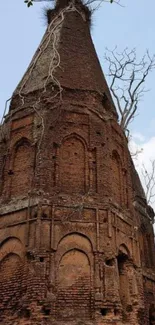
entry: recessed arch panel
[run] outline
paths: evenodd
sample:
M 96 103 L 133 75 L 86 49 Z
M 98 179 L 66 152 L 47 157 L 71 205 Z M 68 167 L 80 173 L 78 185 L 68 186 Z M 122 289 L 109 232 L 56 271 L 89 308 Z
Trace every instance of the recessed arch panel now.
M 121 160 L 119 155 L 117 151 L 115 149 L 112 153 L 112 193 L 114 201 L 121 205 L 122 201 L 122 189 L 121 172 Z
M 119 247 L 119 249 L 117 259 L 118 268 L 119 282 L 119 291 L 120 299 L 122 306 L 124 312 L 126 313 L 126 310 L 127 306 L 131 305 L 131 294 L 130 290 L 131 284 L 129 280 L 130 278 L 130 272 L 131 274 L 130 266 L 129 262 L 130 254 L 129 250 L 125 244 L 121 244 Z
M 129 259 L 130 255 L 130 251 L 126 245 L 127 244 L 122 243 L 119 247 L 119 254 L 123 254 L 127 256 Z
M 0 262 L 0 289 L 1 287 L 0 304 L 1 308 L 3 308 L 3 305 L 8 308 L 17 308 L 17 306 L 20 301 L 20 299 L 22 295 L 22 286 L 23 272 L 24 266 L 22 258 L 17 254 L 15 253 L 10 252 L 4 256 Z
M 34 156 L 34 149 L 31 145 L 31 144 L 27 139 L 23 138 L 19 141 L 18 141 L 14 147 L 13 157 L 11 175 L 11 187 L 10 191 L 11 197 L 17 196 L 20 195 L 25 195 L 30 190 L 33 176 Z
M 7 278 L 11 280 L 12 276 L 13 278 L 15 273 L 18 271 L 20 266 L 22 262 L 21 258 L 18 254 L 14 253 L 10 253 L 6 255 L 5 255 L 0 262 L 0 273 L 3 278 L 7 279 Z
M 58 285 L 57 304 L 57 310 L 56 314 L 58 319 L 73 319 L 76 317 L 82 317 L 80 318 L 90 317 L 91 309 L 91 270 L 89 260 L 87 255 L 82 251 L 77 249 L 73 249 L 66 252 L 62 257 L 59 264 L 58 268 L 57 281 Z
M 13 253 L 11 254 L 16 254 L 20 257 L 23 258 L 24 256 L 24 247 L 20 240 L 21 239 L 19 239 L 15 237 L 7 237 L 0 245 L 0 261 L 4 259 L 6 255 Z
M 60 187 L 62 191 L 66 192 L 81 193 L 85 192 L 86 174 L 85 147 L 84 143 L 78 136 L 74 135 L 72 135 L 64 140 L 60 148 L 59 165 Z
M 85 251 L 90 252 L 92 251 L 93 247 L 91 242 L 89 238 L 83 234 L 82 233 L 74 232 L 72 233 L 67 234 L 59 241 L 58 245 L 59 249 L 61 247 L 66 248 L 64 247 L 69 248 L 71 244 L 73 247 L 78 245 L 80 247 L 82 246 Z

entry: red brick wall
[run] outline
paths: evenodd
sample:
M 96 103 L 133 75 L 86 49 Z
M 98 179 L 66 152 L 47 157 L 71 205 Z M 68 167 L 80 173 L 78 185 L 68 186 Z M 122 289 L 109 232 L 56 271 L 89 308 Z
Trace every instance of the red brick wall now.
M 12 173 L 11 178 L 10 193 L 11 197 L 19 196 L 23 196 L 28 193 L 28 192 L 31 188 L 33 179 L 34 171 L 34 150 L 29 142 L 25 140 L 24 140 L 19 144 L 17 144 L 14 150 L 12 160 L 13 158 L 12 165 Z
M 3 309 L 8 308 L 6 309 L 11 308 L 15 311 L 22 297 L 23 293 L 22 281 L 23 271 L 23 264 L 19 256 L 15 254 L 11 253 L 7 255 L 6 255 L 1 262 L 0 269 L 0 286 L 1 290 L 0 299 L 0 304 L 1 314 L 3 310 Z
M 84 145 L 81 140 L 75 137 L 76 136 L 71 136 L 71 137 L 65 140 L 62 144 L 60 148 L 60 163 L 59 167 L 60 183 L 61 190 L 65 192 L 79 192 L 83 193 L 85 192 L 86 180 L 86 176 L 85 174 L 87 166 L 86 167 L 87 162 L 86 160 L 87 158 Z
M 87 256 L 83 252 L 73 249 L 65 254 L 62 258 L 59 265 L 58 274 L 58 288 L 56 308 L 56 318 L 61 319 L 74 319 L 78 317 L 90 318 L 91 312 L 91 286 L 90 265 Z

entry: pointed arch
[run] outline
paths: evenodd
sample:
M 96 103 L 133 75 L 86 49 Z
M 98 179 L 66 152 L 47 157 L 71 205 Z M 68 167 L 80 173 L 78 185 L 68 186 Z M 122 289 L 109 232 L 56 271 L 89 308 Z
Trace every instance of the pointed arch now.
M 66 252 L 71 250 L 73 249 L 77 249 L 86 254 L 89 260 L 91 267 L 92 270 L 94 261 L 93 256 L 93 247 L 92 243 L 88 237 L 81 233 L 75 232 L 74 232 L 66 234 L 64 237 L 62 237 L 58 243 L 57 250 L 56 261 L 57 265 L 58 265 L 62 257 Z
M 23 195 L 26 195 L 29 190 L 30 190 L 33 176 L 34 162 L 34 148 L 33 148 L 31 143 L 27 138 L 23 137 L 15 143 L 13 150 L 12 158 L 11 179 L 11 189 L 10 191 L 11 197 Z
M 130 256 L 130 252 L 127 246 L 124 243 L 119 246 L 119 247 L 117 259 L 118 270 L 119 280 L 119 291 L 120 299 L 123 309 L 123 310 L 126 314 L 126 308 L 131 305 L 131 297 L 130 288 L 129 273 L 130 267 L 129 262 Z
M 6 308 L 14 308 L 19 302 L 20 298 L 22 294 L 22 281 L 24 274 L 24 268 L 25 262 L 24 257 L 25 255 L 24 246 L 21 242 L 19 238 L 15 237 L 8 237 L 3 240 L 0 246 L 0 286 L 1 290 L 0 301 L 1 308 L 3 308 L 3 303 Z
M 130 250 L 128 248 L 126 244 L 122 243 L 119 247 L 119 252 L 118 250 L 119 254 L 123 254 L 127 256 L 126 257 L 130 258 L 131 254 L 130 255 Z
M 90 318 L 91 302 L 91 269 L 89 259 L 86 253 L 78 248 L 73 248 L 65 252 L 61 259 L 59 263 L 58 269 L 57 280 L 58 294 L 57 292 L 56 314 L 58 319 L 63 319 L 67 317 L 67 318 L 71 319 L 75 317 L 85 318 L 87 314 Z
M 28 138 L 24 137 L 21 138 L 17 141 L 15 143 L 13 147 L 13 151 L 16 152 L 20 146 L 24 145 L 31 146 L 31 142 Z
M 86 171 L 87 167 L 86 152 L 86 146 L 85 142 L 79 135 L 75 134 L 71 134 L 63 139 L 59 152 L 59 169 L 60 187 L 63 192 L 82 193 L 84 193 L 86 188 Z
M 87 150 L 87 144 L 84 138 L 78 134 L 74 132 L 73 133 L 66 135 L 62 140 L 61 144 L 62 144 L 67 140 L 71 138 L 71 139 L 74 138 L 75 138 L 82 142 L 82 143 L 86 150 Z
M 60 270 L 59 271 L 59 284 L 63 287 L 67 281 L 66 281 L 68 278 L 68 284 L 70 287 L 72 280 L 73 282 L 82 275 L 88 274 L 88 272 L 90 277 L 90 264 L 88 256 L 81 250 L 76 248 L 72 248 L 72 249 L 67 251 L 61 258 L 59 265 Z M 61 276 L 60 274 L 61 272 Z
M 10 254 L 15 254 L 22 258 L 24 257 L 24 246 L 20 240 L 19 238 L 15 237 L 7 237 L 6 239 L 1 242 L 0 247 L 0 261 L 2 261 L 5 257 L 6 256 Z
M 22 245 L 21 241 L 18 237 L 12 236 L 8 236 L 10 237 L 6 237 L 5 240 L 4 238 L 0 244 L 0 248 L 6 243 L 10 240 L 16 240 L 17 241 Z
M 67 243 L 72 243 L 72 245 L 79 242 L 80 243 L 81 243 L 81 239 L 82 239 L 84 247 L 87 249 L 85 250 L 89 252 L 93 251 L 93 246 L 91 240 L 84 234 L 80 232 L 71 232 L 69 233 L 68 233 L 59 240 L 57 247 L 61 247 L 62 245 L 62 247 L 66 246 Z
M 0 301 L 0 305 L 2 309 L 5 308 L 17 308 L 17 306 L 19 302 L 22 295 L 22 282 L 24 265 L 22 259 L 17 253 L 11 252 L 6 255 L 3 258 L 0 262 L 0 286 L 1 290 Z

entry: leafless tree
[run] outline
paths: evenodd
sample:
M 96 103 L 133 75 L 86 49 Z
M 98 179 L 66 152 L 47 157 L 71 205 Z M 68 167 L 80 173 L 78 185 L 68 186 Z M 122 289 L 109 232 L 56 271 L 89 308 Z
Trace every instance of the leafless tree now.
M 95 3 L 96 3 L 96 8 L 94 9 L 97 9 L 103 2 L 107 2 L 113 4 L 111 3 L 115 3 L 121 6 L 122 6 L 121 4 L 121 0 L 87 0 L 83 2 L 87 5 L 91 5 Z M 28 7 L 32 6 L 34 2 L 54 2 L 54 0 L 24 0 L 25 4 L 26 3 Z
M 148 205 L 149 204 L 153 204 L 155 201 L 155 160 L 151 160 L 151 168 L 149 173 L 144 164 L 142 166 L 142 172 L 141 170 L 143 180 L 144 182 L 145 188 L 145 192 Z
M 87 5 L 92 5 L 96 4 L 96 5 L 95 9 L 99 8 L 102 4 L 103 2 L 112 3 L 110 4 L 114 3 L 119 5 L 123 7 L 122 3 L 121 5 L 121 0 L 84 0 L 84 3 Z
M 139 103 L 142 98 L 147 90 L 145 88 L 145 82 L 148 75 L 155 67 L 155 55 L 151 56 L 147 50 L 146 53 L 139 62 L 137 59 L 136 52 L 135 48 L 130 51 L 127 47 L 120 54 L 117 50 L 117 46 L 113 51 L 106 49 L 105 59 L 108 63 L 108 67 L 109 71 L 108 74 L 110 81 L 110 89 L 112 93 L 116 106 L 119 116 L 120 124 L 123 130 L 127 132 L 129 123 L 133 120 L 137 112 Z
M 132 160 L 137 160 L 139 154 L 142 153 L 143 149 L 142 148 L 138 148 L 134 151 L 130 151 L 131 157 L 134 159 Z

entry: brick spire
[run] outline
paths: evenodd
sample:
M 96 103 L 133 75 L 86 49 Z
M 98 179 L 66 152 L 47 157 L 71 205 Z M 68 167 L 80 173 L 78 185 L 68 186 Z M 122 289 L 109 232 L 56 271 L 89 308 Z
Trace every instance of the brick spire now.
M 48 85 L 52 84 L 57 87 L 79 90 L 84 90 L 96 92 L 104 96 L 109 99 L 109 105 L 114 112 L 115 110 L 114 105 L 103 73 L 90 35 L 90 26 L 91 14 L 88 8 L 79 1 L 74 2 L 70 2 L 67 0 L 57 2 L 54 10 L 49 10 L 47 14 L 49 24 L 40 46 L 36 52 L 28 69 L 18 86 L 14 94 L 24 93 L 25 94 L 44 88 Z
M 88 9 L 76 0 L 76 4 L 60 0 L 53 11 L 48 12 L 49 25 L 42 41 L 25 75 L 15 91 L 9 113 L 1 127 L 0 148 L 0 316 L 0 324 L 7 325 L 15 324 L 20 325 L 81 325 L 115 325 L 151 325 L 155 314 L 155 266 L 153 226 L 154 212 L 147 204 L 139 178 L 136 172 L 128 149 L 127 140 L 120 126 L 117 122 L 113 103 L 90 36 L 90 14 Z

